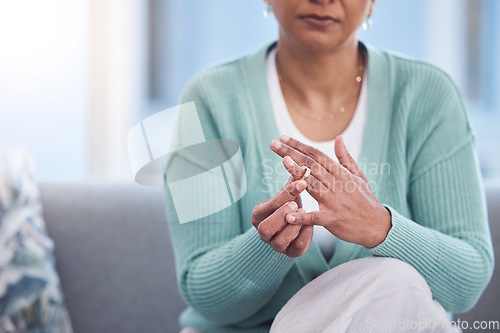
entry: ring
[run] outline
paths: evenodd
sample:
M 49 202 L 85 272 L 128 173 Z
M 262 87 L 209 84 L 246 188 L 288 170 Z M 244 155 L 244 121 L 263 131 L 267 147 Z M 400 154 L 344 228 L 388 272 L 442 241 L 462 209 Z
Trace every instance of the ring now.
M 311 173 L 310 167 L 309 169 L 307 166 L 303 166 L 302 168 L 305 168 L 305 172 L 301 179 L 302 180 L 306 180 L 309 176 Z

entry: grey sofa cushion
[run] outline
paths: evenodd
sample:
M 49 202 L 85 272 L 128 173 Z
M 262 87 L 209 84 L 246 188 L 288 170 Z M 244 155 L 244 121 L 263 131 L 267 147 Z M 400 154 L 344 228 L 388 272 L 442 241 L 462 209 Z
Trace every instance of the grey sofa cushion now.
M 42 183 L 41 190 L 45 217 L 50 234 L 55 240 L 57 265 L 75 332 L 79 333 L 178 332 L 178 316 L 185 307 L 177 291 L 172 251 L 169 242 L 163 206 L 163 194 L 160 188 L 149 188 L 133 184 L 92 184 Z

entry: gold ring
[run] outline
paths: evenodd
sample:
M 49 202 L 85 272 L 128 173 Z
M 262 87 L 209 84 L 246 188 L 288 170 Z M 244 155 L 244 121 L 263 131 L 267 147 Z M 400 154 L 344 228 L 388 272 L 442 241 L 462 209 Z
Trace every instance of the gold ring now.
M 306 166 L 301 167 L 305 169 L 305 172 L 301 179 L 302 180 L 306 180 L 309 176 L 311 173 L 310 167 L 309 169 L 307 166 Z

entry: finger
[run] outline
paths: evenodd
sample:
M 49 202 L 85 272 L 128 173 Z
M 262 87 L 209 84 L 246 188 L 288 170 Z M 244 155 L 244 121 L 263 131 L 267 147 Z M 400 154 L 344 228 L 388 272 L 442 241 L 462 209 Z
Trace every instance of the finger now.
M 295 212 L 300 213 L 306 213 L 305 209 L 301 208 L 300 208 Z
M 321 165 L 323 168 L 336 177 L 341 178 L 341 176 L 345 176 L 345 171 L 339 164 L 334 161 L 328 156 L 316 148 L 308 145 L 298 140 L 285 135 L 280 136 L 280 141 L 286 145 L 307 156 L 311 158 Z
M 327 179 L 333 175 L 323 168 L 320 164 L 310 157 L 305 155 L 298 151 L 274 139 L 271 143 L 271 148 L 275 153 L 284 158 L 288 156 L 298 165 L 308 167 L 315 176 L 322 181 Z M 305 172 L 298 170 L 298 172 L 295 172 L 291 175 L 300 179 Z M 286 163 L 284 167 L 287 167 Z
M 300 193 L 295 199 L 294 201 L 296 202 L 299 208 L 299 209 L 303 207 L 301 196 Z M 307 187 L 307 182 L 306 184 L 306 189 Z
M 283 159 L 283 164 L 286 170 L 290 173 L 291 177 L 295 180 L 301 180 L 305 174 L 306 171 L 305 168 L 301 167 L 289 156 L 285 156 Z
M 275 235 L 278 232 L 287 224 L 285 218 L 286 215 L 297 210 L 298 208 L 296 202 L 292 201 L 278 208 L 275 212 L 270 215 L 265 219 L 258 225 L 257 229 L 259 233 L 261 240 L 269 244 L 271 240 Z
M 276 196 L 257 205 L 254 209 L 252 213 L 252 223 L 256 228 L 260 222 L 269 216 L 273 213 L 284 204 L 290 201 L 294 201 L 299 195 L 307 187 L 307 183 L 303 181 L 295 181 L 290 183 L 279 192 Z M 299 205 L 298 201 L 296 205 Z M 300 203 L 301 206 L 301 200 Z
M 337 136 L 335 140 L 335 154 L 340 164 L 346 168 L 350 172 L 362 178 L 367 181 L 366 177 L 355 161 L 349 153 L 345 145 L 344 140 L 342 136 Z
M 306 166 L 311 170 L 311 174 L 315 176 L 318 180 L 322 182 L 329 188 L 328 182 L 332 183 L 332 175 L 337 178 L 342 180 L 347 180 L 349 177 L 349 172 L 344 168 L 337 163 L 332 161 L 336 166 L 342 170 L 342 172 L 337 172 L 337 175 L 327 170 L 320 164 L 312 158 L 287 145 L 276 140 L 271 141 L 271 149 L 280 156 L 284 158 L 284 157 L 289 156 L 300 166 Z
M 286 217 L 286 221 L 291 224 L 310 225 L 320 225 L 324 226 L 325 222 L 323 218 L 323 213 L 319 211 L 314 211 L 312 212 L 304 213 L 290 212 Z
M 273 249 L 278 252 L 282 253 L 286 253 L 288 247 L 297 236 L 298 236 L 302 226 L 298 225 L 286 224 L 281 230 L 277 232 L 271 240 L 270 244 Z
M 326 195 L 330 190 L 334 190 L 335 182 L 335 178 L 328 174 L 331 177 L 327 177 L 326 175 L 321 176 L 321 171 L 319 176 L 313 175 L 312 170 L 311 173 L 305 180 L 307 184 L 307 190 L 311 195 L 315 199 L 319 202 L 325 203 L 328 199 Z M 289 156 L 285 156 L 283 163 L 288 172 L 292 175 L 293 178 L 303 177 L 305 170 L 301 167 L 294 161 Z M 324 170 L 322 171 L 325 173 L 327 172 Z M 317 179 L 320 178 L 321 180 Z
M 296 180 L 300 180 L 300 178 L 296 179 L 292 176 L 290 176 L 287 182 L 280 190 L 281 191 L 289 184 L 294 181 Z M 298 205 L 299 208 L 303 207 L 301 197 L 299 194 L 294 200 Z
M 310 246 L 312 239 L 313 234 L 314 226 L 302 226 L 298 236 L 297 236 L 289 246 L 287 250 L 286 255 L 290 257 L 297 257 L 302 255 L 307 251 Z
M 316 164 L 321 167 L 315 160 L 310 157 L 303 154 L 287 145 L 276 140 L 273 140 L 270 146 L 273 151 L 277 154 L 282 157 L 289 156 L 297 163 L 302 166 L 307 166 L 312 170 L 314 165 Z
M 289 184 L 296 180 L 297 180 L 299 179 L 295 179 L 291 176 L 290 176 L 287 181 L 282 187 L 280 190 L 280 192 L 284 190 Z
M 277 209 L 287 202 L 296 200 L 295 199 L 307 188 L 307 184 L 304 180 L 292 181 L 289 185 L 288 185 L 273 198 L 269 202 L 270 207 L 272 211 Z

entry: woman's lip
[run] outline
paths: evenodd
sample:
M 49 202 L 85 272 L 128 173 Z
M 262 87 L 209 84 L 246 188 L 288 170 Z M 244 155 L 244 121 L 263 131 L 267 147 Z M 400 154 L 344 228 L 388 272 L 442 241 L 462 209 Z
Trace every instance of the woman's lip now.
M 333 18 L 329 16 L 308 15 L 304 15 L 300 17 L 300 18 L 312 25 L 320 27 L 326 27 L 331 26 L 339 22 Z

